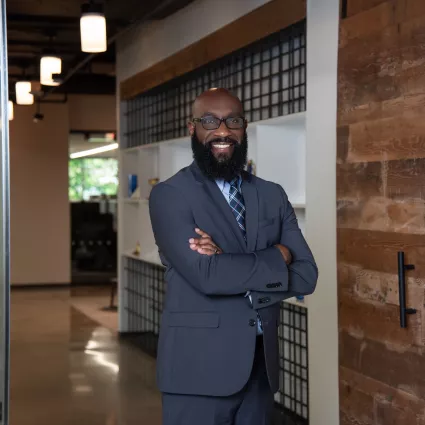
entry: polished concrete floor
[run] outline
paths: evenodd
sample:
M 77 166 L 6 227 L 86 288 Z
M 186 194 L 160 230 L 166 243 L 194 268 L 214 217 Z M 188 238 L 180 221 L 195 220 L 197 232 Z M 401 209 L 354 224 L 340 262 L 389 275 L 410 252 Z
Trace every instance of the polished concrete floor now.
M 155 387 L 155 361 L 136 348 L 118 340 L 113 331 L 98 324 L 74 308 L 70 302 L 80 295 L 65 289 L 41 290 L 12 290 L 11 305 L 11 388 L 10 425 L 161 425 L 161 403 L 160 396 Z

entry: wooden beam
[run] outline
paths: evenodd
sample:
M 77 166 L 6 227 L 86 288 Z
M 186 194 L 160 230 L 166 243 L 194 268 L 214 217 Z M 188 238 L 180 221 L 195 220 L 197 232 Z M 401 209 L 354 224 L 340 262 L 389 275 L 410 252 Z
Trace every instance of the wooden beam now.
M 244 47 L 258 40 L 268 36 L 302 20 L 306 17 L 306 0 L 273 0 L 229 24 L 169 57 L 125 80 L 120 85 L 120 95 L 122 100 L 132 98 L 148 90 L 189 72 Z

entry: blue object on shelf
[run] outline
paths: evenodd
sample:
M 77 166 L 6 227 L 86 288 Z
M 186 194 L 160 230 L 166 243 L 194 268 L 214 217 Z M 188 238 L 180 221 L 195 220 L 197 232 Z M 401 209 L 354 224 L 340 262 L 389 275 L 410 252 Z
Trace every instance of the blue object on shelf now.
M 304 301 L 304 296 L 296 296 L 296 299 L 300 301 Z
M 138 184 L 136 183 L 138 182 L 137 175 L 135 174 L 130 174 L 128 177 L 128 196 L 131 197 L 133 193 L 137 188 Z

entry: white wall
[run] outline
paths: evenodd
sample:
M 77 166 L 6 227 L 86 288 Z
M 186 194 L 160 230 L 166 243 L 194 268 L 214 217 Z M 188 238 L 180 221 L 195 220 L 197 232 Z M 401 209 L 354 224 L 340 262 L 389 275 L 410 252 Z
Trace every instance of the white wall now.
M 307 183 L 306 190 L 307 207 L 306 212 L 306 236 L 315 256 L 319 270 L 319 280 L 315 294 L 308 298 L 309 316 L 308 328 L 309 334 L 310 412 L 310 425 L 339 425 L 338 356 L 337 280 L 336 273 L 336 119 L 337 97 L 337 69 L 339 6 L 339 0 L 308 0 L 307 7 L 307 78 L 306 179 Z
M 116 70 L 117 82 L 124 80 L 148 68 L 232 22 L 270 1 L 271 0 L 197 0 L 178 12 L 163 20 L 144 24 L 124 35 L 117 41 L 117 66 Z

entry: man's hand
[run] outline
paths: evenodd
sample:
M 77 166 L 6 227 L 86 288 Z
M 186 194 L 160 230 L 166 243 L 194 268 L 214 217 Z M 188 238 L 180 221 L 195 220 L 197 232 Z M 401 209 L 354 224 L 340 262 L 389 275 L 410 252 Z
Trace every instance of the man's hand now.
M 197 228 L 195 229 L 196 233 L 200 235 L 200 238 L 191 238 L 189 241 L 191 249 L 201 254 L 205 255 L 209 255 L 209 256 L 222 253 L 222 250 L 213 242 L 211 237 L 208 234 Z
M 287 265 L 289 265 L 292 261 L 292 256 L 288 248 L 282 245 L 278 244 L 276 246 L 280 251 Z

